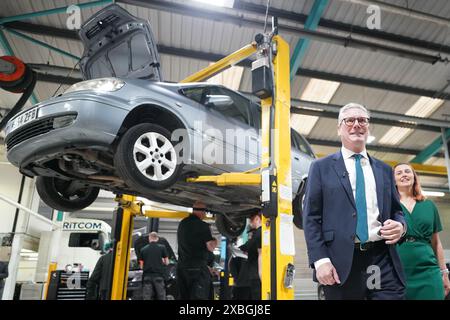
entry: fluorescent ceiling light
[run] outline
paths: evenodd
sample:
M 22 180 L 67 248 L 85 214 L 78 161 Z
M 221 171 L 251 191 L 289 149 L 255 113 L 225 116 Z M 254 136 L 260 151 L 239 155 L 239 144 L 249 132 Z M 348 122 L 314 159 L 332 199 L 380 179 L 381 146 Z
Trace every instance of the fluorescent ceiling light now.
M 422 118 L 427 117 L 432 114 L 435 110 L 443 104 L 444 100 L 427 97 L 420 97 L 414 104 L 406 113 L 406 115 L 420 117 Z
M 305 89 L 300 98 L 302 100 L 311 101 L 321 103 L 329 103 L 334 95 L 340 84 L 339 82 L 330 81 L 312 78 L 309 81 Z M 291 125 L 295 130 L 304 135 L 308 135 L 311 131 L 315 125 L 319 118 L 315 116 L 293 114 L 291 117 Z
M 88 207 L 80 211 L 84 212 L 86 211 L 103 212 L 108 212 L 112 213 L 114 211 L 114 207 Z
M 429 116 L 435 111 L 443 104 L 444 100 L 421 96 L 405 114 L 409 116 L 412 116 L 424 118 Z M 389 129 L 386 133 L 379 141 L 381 144 L 396 145 L 402 141 L 408 136 L 412 133 L 413 129 L 397 127 L 392 127 L 394 128 Z
M 376 137 L 372 135 L 369 135 L 367 139 L 367 144 L 369 144 L 373 142 L 374 140 L 375 142 Z
M 396 145 L 398 144 L 408 136 L 413 130 L 413 129 L 397 127 L 393 127 L 387 131 L 379 141 L 380 144 Z
M 205 3 L 211 5 L 223 7 L 233 8 L 234 4 L 234 0 L 194 0 L 197 2 Z
M 303 135 L 308 135 L 311 131 L 315 125 L 318 119 L 318 117 L 314 116 L 295 114 L 291 114 L 291 127 L 295 129 L 298 132 Z
M 232 67 L 222 72 L 207 80 L 208 83 L 216 84 L 218 85 L 222 85 L 233 90 L 239 90 L 240 85 L 244 69 L 243 67 L 237 66 L 232 66 Z
M 444 197 L 445 195 L 445 193 L 444 192 L 432 191 L 427 191 L 423 190 L 423 195 L 431 197 Z
M 322 103 L 327 103 L 331 100 L 334 95 L 340 84 L 339 82 L 330 81 L 326 80 L 316 79 L 312 78 L 309 82 L 305 90 L 301 96 L 301 99 L 304 100 Z

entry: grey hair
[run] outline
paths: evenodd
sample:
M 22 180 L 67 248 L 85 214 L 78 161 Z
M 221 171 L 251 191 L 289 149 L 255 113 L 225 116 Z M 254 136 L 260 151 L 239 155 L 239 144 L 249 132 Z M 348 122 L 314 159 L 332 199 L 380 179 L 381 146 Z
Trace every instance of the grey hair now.
M 363 105 L 356 103 L 349 103 L 340 108 L 339 112 L 338 121 L 338 126 L 340 125 L 344 117 L 343 118 L 343 113 L 348 110 L 351 109 L 357 109 L 361 110 L 366 113 L 368 118 L 370 118 L 370 113 Z

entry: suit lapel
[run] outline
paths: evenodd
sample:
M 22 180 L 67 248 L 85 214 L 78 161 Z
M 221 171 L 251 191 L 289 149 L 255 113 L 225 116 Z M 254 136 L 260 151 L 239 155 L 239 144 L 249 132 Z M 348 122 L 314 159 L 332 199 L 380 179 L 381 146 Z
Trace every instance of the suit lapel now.
M 355 200 L 354 198 L 352 189 L 349 178 L 342 155 L 341 151 L 338 152 L 334 154 L 333 161 L 334 159 L 333 167 L 338 177 L 338 179 L 342 185 L 350 201 L 355 208 L 356 208 Z
M 374 175 L 376 184 L 377 198 L 377 202 L 380 215 L 381 217 L 383 210 L 384 186 L 383 171 L 378 161 L 375 159 L 369 156 L 369 157 Z

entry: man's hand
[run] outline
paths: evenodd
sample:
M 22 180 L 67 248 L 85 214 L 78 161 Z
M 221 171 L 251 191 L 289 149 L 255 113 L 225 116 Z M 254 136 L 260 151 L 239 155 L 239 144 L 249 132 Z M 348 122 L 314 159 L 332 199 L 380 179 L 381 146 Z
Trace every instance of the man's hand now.
M 316 270 L 316 275 L 317 279 L 321 284 L 325 285 L 329 285 L 340 284 L 340 281 L 336 270 L 332 264 L 331 262 L 327 262 L 323 264 Z
M 386 240 L 386 244 L 394 244 L 398 242 L 403 234 L 404 228 L 402 223 L 389 219 L 384 222 L 384 223 L 381 229 L 380 230 L 381 237 Z

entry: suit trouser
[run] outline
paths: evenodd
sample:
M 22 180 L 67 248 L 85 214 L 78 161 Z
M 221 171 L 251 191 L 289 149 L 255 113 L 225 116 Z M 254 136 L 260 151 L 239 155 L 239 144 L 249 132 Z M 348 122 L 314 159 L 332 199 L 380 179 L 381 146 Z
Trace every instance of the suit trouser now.
M 259 278 L 257 279 L 250 279 L 250 299 L 253 300 L 260 300 L 262 299 L 261 294 L 261 282 Z
M 210 299 L 210 294 L 211 278 L 209 270 L 206 264 L 203 266 L 193 267 L 195 266 L 184 266 L 179 264 L 177 267 L 177 282 L 179 299 L 186 300 L 206 300 Z
M 162 276 L 150 275 L 144 275 L 143 280 L 143 300 L 166 300 L 166 291 L 164 278 Z
M 350 274 L 345 283 L 340 285 L 324 286 L 324 292 L 327 300 L 341 300 L 345 299 L 352 300 L 401 300 L 405 299 L 405 288 L 398 276 L 394 268 L 388 249 L 387 245 L 384 245 L 364 251 L 355 248 L 353 258 Z

